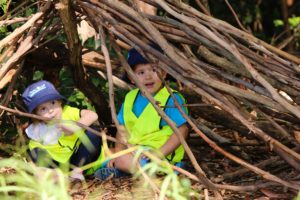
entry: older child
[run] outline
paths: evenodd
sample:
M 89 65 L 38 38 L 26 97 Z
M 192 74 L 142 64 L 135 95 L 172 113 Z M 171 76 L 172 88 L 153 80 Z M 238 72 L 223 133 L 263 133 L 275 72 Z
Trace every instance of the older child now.
M 104 160 L 103 156 L 104 152 L 101 151 L 101 138 L 89 132 L 86 132 L 72 121 L 76 121 L 85 125 L 88 126 L 92 125 L 98 118 L 98 114 L 90 110 L 83 109 L 83 110 L 66 105 L 63 106 L 64 97 L 60 95 L 53 85 L 47 81 L 43 80 L 32 84 L 27 87 L 22 95 L 23 100 L 27 107 L 29 112 L 50 119 L 47 123 L 36 120 L 33 120 L 33 122 L 25 131 L 27 135 L 30 139 L 29 144 L 29 154 L 33 161 L 44 166 L 49 166 L 49 162 L 41 163 L 41 160 L 45 162 L 45 158 L 48 158 L 51 162 L 62 166 L 70 164 L 77 166 L 81 166 L 97 160 Z M 85 172 L 88 174 L 94 173 L 92 169 Z M 53 120 L 61 120 L 61 123 L 53 122 Z M 95 169 L 99 167 L 98 165 Z
M 134 89 L 127 94 L 124 102 L 118 115 L 118 122 L 125 127 L 128 133 L 128 143 L 132 145 L 140 145 L 149 148 L 155 149 L 160 151 L 162 155 L 166 157 L 172 164 L 179 164 L 184 156 L 184 150 L 178 138 L 168 124 L 161 117 L 146 97 L 142 95 L 139 89 Z M 156 101 L 159 101 L 161 106 L 165 107 L 164 111 L 169 118 L 176 124 L 183 137 L 187 137 L 188 133 L 188 127 L 185 119 L 175 105 L 173 98 L 171 98 L 169 93 L 162 83 L 162 80 L 158 77 L 159 72 L 164 79 L 166 77 L 166 73 L 153 64 L 148 62 L 136 49 L 132 49 L 129 51 L 128 62 L 138 79 L 154 97 Z M 95 175 L 97 178 L 103 180 L 112 175 L 116 177 L 123 175 L 122 172 L 131 173 L 135 172 L 136 170 L 133 160 L 134 155 L 128 154 L 109 161 L 105 168 L 98 169 Z M 174 91 L 175 96 L 180 105 L 184 104 L 184 99 L 178 92 Z M 116 144 L 115 150 L 119 151 L 125 148 L 122 144 Z M 148 160 L 140 159 L 140 163 L 144 164 Z M 156 45 L 150 45 L 154 48 L 161 51 Z

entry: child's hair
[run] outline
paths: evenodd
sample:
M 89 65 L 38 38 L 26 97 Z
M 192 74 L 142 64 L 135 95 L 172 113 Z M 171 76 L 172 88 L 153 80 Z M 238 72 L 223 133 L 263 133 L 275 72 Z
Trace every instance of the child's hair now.
M 26 88 L 22 95 L 23 102 L 24 102 L 26 106 L 29 113 L 33 113 L 31 112 L 39 105 L 46 102 L 54 100 L 61 100 L 66 99 L 61 95 L 59 93 L 53 85 L 53 84 L 47 81 L 43 80 L 41 80 L 30 85 Z

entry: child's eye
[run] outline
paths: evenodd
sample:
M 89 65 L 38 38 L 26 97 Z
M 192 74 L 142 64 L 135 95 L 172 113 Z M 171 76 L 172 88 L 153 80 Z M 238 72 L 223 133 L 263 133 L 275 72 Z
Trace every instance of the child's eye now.
M 137 72 L 137 75 L 143 75 L 144 73 L 144 71 L 141 71 Z
M 39 107 L 39 112 L 42 113 L 46 112 L 46 108 L 45 107 L 41 107 L 40 109 Z
M 57 104 L 55 103 L 57 102 L 53 100 L 51 103 L 53 105 Z

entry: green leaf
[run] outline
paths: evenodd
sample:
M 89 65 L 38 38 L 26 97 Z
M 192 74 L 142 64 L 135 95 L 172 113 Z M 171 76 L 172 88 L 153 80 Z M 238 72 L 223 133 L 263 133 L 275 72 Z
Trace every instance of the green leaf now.
M 7 11 L 7 0 L 0 0 L 0 6 L 4 13 L 8 12 Z
M 295 28 L 296 27 L 297 27 L 300 22 L 300 17 L 291 17 L 293 18 L 289 18 L 288 21 L 291 27 Z
M 33 80 L 35 81 L 42 80 L 44 75 L 45 74 L 41 71 L 35 71 L 33 75 Z
M 273 21 L 275 27 L 283 26 L 284 24 L 283 20 L 277 19 Z
M 101 84 L 101 80 L 97 77 L 91 77 L 91 80 L 93 84 L 97 87 Z

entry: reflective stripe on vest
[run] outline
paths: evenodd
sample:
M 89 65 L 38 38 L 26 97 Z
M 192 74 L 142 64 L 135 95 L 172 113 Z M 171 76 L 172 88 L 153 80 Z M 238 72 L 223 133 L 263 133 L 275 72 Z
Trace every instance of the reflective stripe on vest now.
M 147 146 L 151 147 L 155 149 L 159 149 L 163 145 L 164 145 L 173 133 L 173 130 L 168 126 L 163 126 L 161 129 L 160 125 L 161 117 L 155 109 L 150 102 L 148 104 L 137 119 L 136 115 L 132 112 L 134 103 L 140 89 L 134 89 L 127 94 L 125 98 L 124 107 L 124 120 L 125 126 L 129 134 L 128 143 L 135 145 L 140 145 Z M 166 87 L 163 87 L 154 97 L 159 104 L 159 106 L 165 106 L 170 96 L 169 92 L 168 92 Z M 173 163 L 181 161 L 184 155 L 184 148 L 180 145 L 175 151 L 175 155 L 174 153 L 167 156 L 167 159 Z

